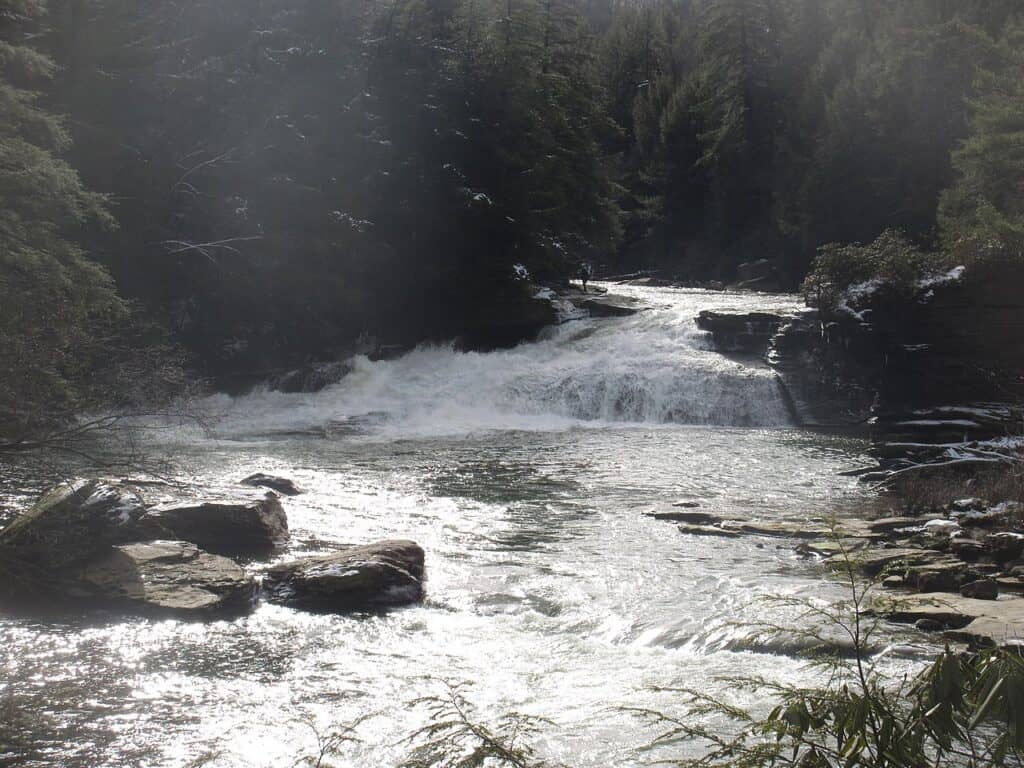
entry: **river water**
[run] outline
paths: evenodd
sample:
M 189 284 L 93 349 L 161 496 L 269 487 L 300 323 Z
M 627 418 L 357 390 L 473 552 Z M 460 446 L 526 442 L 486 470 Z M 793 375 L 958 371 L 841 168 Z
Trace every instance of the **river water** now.
M 292 477 L 308 493 L 286 500 L 295 553 L 392 537 L 413 538 L 427 550 L 427 598 L 423 604 L 378 615 L 321 616 L 263 604 L 246 618 L 205 624 L 104 617 L 58 623 L 0 617 L 0 750 L 7 765 L 112 766 L 288 766 L 315 748 L 315 731 L 352 723 L 359 741 L 345 744 L 333 764 L 363 768 L 398 765 L 410 749 L 404 741 L 428 716 L 411 702 L 457 684 L 485 722 L 512 710 L 550 719 L 538 741 L 541 754 L 576 768 L 645 765 L 683 750 L 644 751 L 653 734 L 626 707 L 678 711 L 679 696 L 663 689 L 684 686 L 731 696 L 723 675 L 762 674 L 796 683 L 814 680 L 800 658 L 783 647 L 746 642 L 749 632 L 732 623 L 795 618 L 761 599 L 768 594 L 837 598 L 842 592 L 785 540 L 696 538 L 643 515 L 682 499 L 697 501 L 705 511 L 751 519 L 808 521 L 853 512 L 871 501 L 866 491 L 836 472 L 863 462 L 861 441 L 812 434 L 793 428 L 771 371 L 716 355 L 693 321 L 699 310 L 720 307 L 795 308 L 795 299 L 619 286 L 646 307 L 636 317 L 578 320 L 560 325 L 540 342 L 490 354 L 458 353 L 447 347 L 422 348 L 394 361 L 361 361 L 352 375 L 321 393 L 304 395 L 257 392 L 241 398 L 213 397 L 204 406 L 219 417 L 210 430 L 176 429 L 161 431 L 158 443 L 176 456 L 179 479 L 209 495 L 238 495 L 237 479 L 258 470 Z

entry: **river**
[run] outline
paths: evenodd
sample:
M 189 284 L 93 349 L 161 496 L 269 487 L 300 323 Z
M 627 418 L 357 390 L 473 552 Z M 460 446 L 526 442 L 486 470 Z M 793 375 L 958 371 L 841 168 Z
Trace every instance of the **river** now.
M 617 286 L 646 307 L 632 318 L 580 319 L 557 327 L 537 343 L 482 355 L 426 346 L 394 361 L 360 361 L 352 375 L 321 393 L 290 395 L 261 391 L 239 398 L 214 396 L 204 406 L 219 418 L 208 431 L 183 428 L 161 431 L 158 443 L 176 456 L 178 478 L 210 495 L 238 494 L 237 479 L 258 470 L 289 476 L 308 492 L 285 500 L 296 553 L 392 537 L 413 538 L 427 551 L 427 597 L 423 604 L 378 615 L 323 616 L 263 604 L 248 618 L 204 624 L 105 617 L 59 623 L 0 617 L 0 707 L 7 724 L 5 765 L 82 767 L 131 766 L 288 766 L 315 747 L 314 730 L 353 722 L 359 741 L 344 745 L 334 764 L 363 768 L 397 765 L 410 749 L 403 741 L 428 715 L 411 701 L 459 683 L 484 721 L 513 710 L 550 719 L 538 743 L 542 755 L 577 768 L 645 765 L 682 747 L 648 753 L 642 748 L 654 736 L 624 706 L 678 711 L 679 695 L 659 689 L 680 685 L 731 696 L 723 675 L 760 674 L 798 683 L 815 679 L 798 655 L 748 641 L 734 622 L 794 619 L 763 596 L 796 595 L 826 599 L 842 594 L 813 563 L 796 555 L 792 540 L 693 538 L 643 514 L 691 499 L 709 512 L 747 518 L 805 521 L 853 512 L 871 501 L 868 492 L 837 472 L 863 462 L 863 442 L 794 429 L 770 370 L 717 355 L 693 322 L 698 310 L 723 307 L 794 308 L 795 298 Z

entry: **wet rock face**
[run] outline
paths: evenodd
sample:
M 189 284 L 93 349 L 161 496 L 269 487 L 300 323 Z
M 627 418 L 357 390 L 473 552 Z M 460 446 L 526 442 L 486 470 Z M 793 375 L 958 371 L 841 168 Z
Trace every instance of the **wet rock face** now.
M 178 539 L 191 542 L 211 553 L 233 557 L 249 557 L 269 554 L 285 545 L 289 539 L 287 517 L 275 494 L 268 494 L 264 499 L 247 502 L 209 502 L 161 505 L 150 510 L 149 518 L 157 523 L 161 529 Z
M 935 460 L 947 444 L 991 439 L 1019 433 L 1024 395 L 1024 294 L 1018 289 L 1024 282 L 1024 266 L 1001 265 L 997 268 L 975 267 L 951 277 L 922 281 L 918 287 L 898 289 L 884 286 L 848 296 L 836 307 L 807 311 L 783 325 L 772 341 L 768 358 L 788 391 L 802 422 L 811 426 L 870 421 L 876 456 L 886 468 Z
M 333 554 L 308 558 L 275 566 L 266 573 L 263 583 L 263 595 L 268 601 L 293 607 L 322 612 L 338 612 L 401 605 L 419 601 L 423 596 L 424 552 L 414 541 L 390 540 L 352 548 Z
M 271 377 L 267 386 L 272 390 L 290 394 L 299 393 L 311 393 L 318 392 L 340 381 L 354 369 L 354 363 L 350 360 L 329 362 L 311 363 L 299 368 Z
M 861 427 L 866 431 L 880 381 L 879 357 L 872 337 L 864 332 L 859 323 L 824 322 L 817 311 L 809 310 L 788 319 L 771 339 L 767 356 L 768 362 L 777 373 L 798 424 L 815 427 Z
M 81 562 L 109 546 L 152 537 L 159 533 L 159 527 L 148 516 L 142 500 L 135 493 L 94 480 L 89 480 L 59 486 L 42 497 L 31 509 L 0 532 L 0 546 L 11 558 L 50 570 L 61 569 Z
M 711 334 L 716 349 L 725 353 L 742 354 L 763 358 L 767 355 L 770 341 L 788 317 L 786 315 L 764 312 L 726 310 L 704 310 L 697 316 L 697 327 Z
M 193 544 L 181 541 L 156 540 L 116 546 L 83 567 L 79 582 L 94 600 L 133 612 L 191 618 L 201 618 L 242 613 L 249 609 L 256 595 L 256 583 L 244 570 L 230 559 L 203 552 Z

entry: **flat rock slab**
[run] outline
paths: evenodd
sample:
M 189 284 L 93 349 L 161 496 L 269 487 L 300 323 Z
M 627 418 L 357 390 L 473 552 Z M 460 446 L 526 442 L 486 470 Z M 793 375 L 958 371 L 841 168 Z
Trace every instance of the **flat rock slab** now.
M 671 512 L 650 512 L 644 514 L 657 520 L 677 522 L 699 525 L 716 525 L 722 522 L 722 518 L 710 513 L 698 512 L 673 511 Z
M 721 525 L 723 529 L 743 534 L 766 537 L 779 538 L 812 539 L 820 539 L 830 535 L 830 530 L 825 528 L 817 528 L 796 522 L 755 522 L 726 520 Z
M 723 520 L 714 515 L 696 512 L 649 513 L 656 519 L 680 521 L 679 530 L 684 534 L 722 537 L 729 538 L 744 536 L 775 538 L 820 539 L 831 534 L 828 529 L 810 527 L 796 522 L 753 522 L 737 520 Z
M 584 294 L 575 296 L 570 299 L 578 309 L 586 310 L 593 317 L 619 317 L 635 315 L 641 308 L 638 301 L 630 297 L 614 295 L 597 295 L 591 296 Z
M 737 538 L 741 535 L 738 531 L 733 531 L 722 528 L 715 525 L 705 525 L 689 523 L 682 523 L 677 526 L 680 532 L 687 535 L 705 536 L 725 538 Z
M 867 545 L 865 541 L 858 539 L 845 539 L 837 540 L 832 537 L 802 542 L 797 546 L 796 550 L 799 554 L 810 555 L 826 558 L 836 557 L 837 561 L 843 556 L 844 550 L 852 559 L 856 559 L 855 552 Z
M 895 517 L 883 518 L 872 521 L 868 524 L 868 528 L 873 532 L 878 533 L 889 533 L 903 529 L 912 528 L 919 528 L 925 523 L 919 517 Z
M 256 595 L 256 584 L 244 570 L 230 559 L 203 552 L 191 542 L 156 540 L 112 547 L 108 553 L 91 562 L 83 569 L 80 581 L 95 599 L 140 613 L 170 615 L 186 618 L 199 618 L 242 613 L 250 608 Z
M 931 619 L 951 628 L 945 634 L 952 639 L 984 645 L 1015 645 L 1024 642 L 1024 598 L 1010 598 L 995 600 L 982 600 L 944 593 L 924 593 L 890 601 L 879 602 L 875 610 L 893 621 L 913 623 L 921 619 Z
M 856 554 L 853 558 L 855 565 L 867 575 L 872 576 L 879 574 L 888 567 L 923 565 L 943 557 L 940 553 L 930 550 L 907 548 L 882 548 Z M 845 558 L 841 554 L 825 561 L 830 565 L 838 567 L 845 567 Z
M 175 539 L 192 542 L 208 552 L 233 557 L 246 557 L 268 554 L 284 546 L 289 540 L 287 517 L 277 498 L 272 493 L 263 499 L 247 502 L 207 502 L 160 505 L 149 510 L 150 517 Z
M 338 612 L 401 605 L 419 601 L 423 596 L 424 552 L 415 542 L 404 540 L 387 540 L 368 545 L 350 548 L 339 552 L 276 565 L 267 571 L 263 583 L 263 594 L 268 601 L 293 607 L 322 612 Z

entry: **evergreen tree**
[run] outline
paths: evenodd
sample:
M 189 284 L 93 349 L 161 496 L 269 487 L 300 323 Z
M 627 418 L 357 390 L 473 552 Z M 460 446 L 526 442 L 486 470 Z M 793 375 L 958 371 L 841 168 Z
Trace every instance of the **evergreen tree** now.
M 126 315 L 126 307 L 118 297 L 108 274 L 85 254 L 72 238 L 84 227 L 112 223 L 102 197 L 85 189 L 75 171 L 59 156 L 69 148 L 69 136 L 61 120 L 41 106 L 37 89 L 47 85 L 56 71 L 53 61 L 26 43 L 35 37 L 46 7 L 37 0 L 0 0 L 0 263 L 0 367 L 5 373 L 0 379 L 0 439 L 20 440 L 84 407 L 95 404 L 90 377 L 94 363 Z
M 978 77 L 977 92 L 971 103 L 972 111 L 970 135 L 954 155 L 953 164 L 957 174 L 956 183 L 943 195 L 940 216 L 945 245 L 963 260 L 1011 258 L 1018 261 L 1024 257 L 1024 88 L 1024 26 L 1014 26 L 999 40 L 997 65 L 981 70 Z

